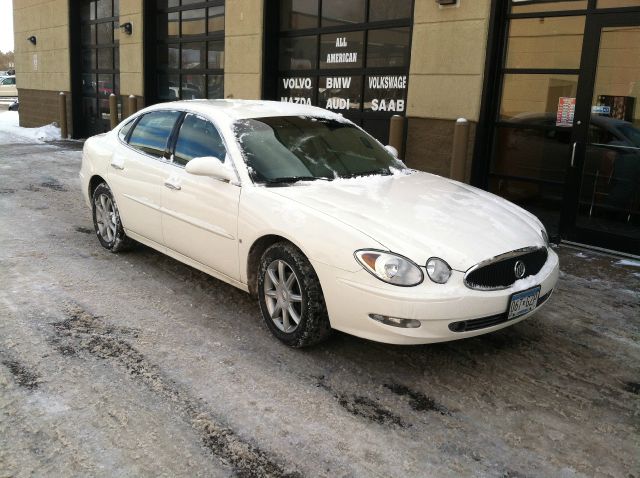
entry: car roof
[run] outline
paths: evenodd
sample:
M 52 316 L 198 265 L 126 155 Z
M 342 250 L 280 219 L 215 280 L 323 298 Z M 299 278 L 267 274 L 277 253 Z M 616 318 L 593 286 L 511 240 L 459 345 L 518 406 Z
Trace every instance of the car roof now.
M 209 100 L 197 99 L 170 102 L 157 104 L 144 110 L 149 111 L 163 109 L 176 109 L 192 111 L 196 113 L 222 115 L 233 121 L 243 119 L 282 116 L 305 116 L 320 117 L 344 122 L 342 115 L 314 106 L 275 101 L 257 100 L 223 99 Z

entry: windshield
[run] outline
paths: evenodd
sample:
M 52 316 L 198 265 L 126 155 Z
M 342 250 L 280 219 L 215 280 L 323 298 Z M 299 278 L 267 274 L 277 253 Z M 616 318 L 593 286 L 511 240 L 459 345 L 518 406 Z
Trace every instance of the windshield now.
M 257 182 L 267 183 L 290 182 L 321 179 L 329 180 L 375 174 L 391 175 L 394 169 L 405 169 L 405 166 L 369 135 L 351 124 L 334 120 L 309 117 L 290 116 L 286 117 L 271 117 L 239 120 L 234 125 L 234 131 L 252 179 Z

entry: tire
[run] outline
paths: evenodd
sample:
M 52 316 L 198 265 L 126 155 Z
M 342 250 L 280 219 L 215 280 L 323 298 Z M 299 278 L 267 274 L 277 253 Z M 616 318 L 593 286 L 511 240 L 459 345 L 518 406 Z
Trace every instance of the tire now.
M 134 241 L 126 236 L 120 218 L 117 206 L 112 193 L 108 185 L 103 182 L 98 185 L 95 189 L 92 196 L 92 214 L 95 232 L 102 246 L 106 249 L 114 253 L 121 252 L 129 249 L 133 246 Z
M 302 252 L 290 243 L 280 242 L 269 247 L 262 256 L 258 271 L 258 291 L 259 303 L 263 318 L 267 326 L 274 336 L 291 347 L 300 348 L 320 343 L 329 337 L 331 329 L 325 302 L 320 283 L 314 269 Z M 284 275 L 284 283 L 280 278 Z M 296 324 L 296 314 L 299 320 Z

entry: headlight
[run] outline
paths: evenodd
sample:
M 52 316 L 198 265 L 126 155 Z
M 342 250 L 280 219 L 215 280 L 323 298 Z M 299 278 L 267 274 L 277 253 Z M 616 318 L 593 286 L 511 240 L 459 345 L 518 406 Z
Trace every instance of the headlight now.
M 447 263 L 443 260 L 436 257 L 431 257 L 427 262 L 426 269 L 429 276 L 432 281 L 436 283 L 442 284 L 446 283 L 449 279 L 451 275 L 451 269 Z
M 397 254 L 387 252 L 371 250 L 359 250 L 354 253 L 357 260 L 366 270 L 379 279 L 388 283 L 400 286 L 415 286 L 423 282 L 424 276 L 420 268 L 410 260 Z

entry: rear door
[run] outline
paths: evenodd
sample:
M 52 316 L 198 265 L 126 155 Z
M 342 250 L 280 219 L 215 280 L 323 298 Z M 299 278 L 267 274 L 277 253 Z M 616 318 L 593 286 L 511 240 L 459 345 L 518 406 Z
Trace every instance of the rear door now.
M 211 157 L 211 161 L 229 161 L 224 143 L 217 129 L 212 122 L 207 119 L 188 112 L 179 128 L 173 155 L 172 169 L 164 178 L 162 192 L 162 222 L 164 239 L 167 247 L 215 270 L 233 279 L 239 280 L 238 244 L 237 231 L 239 202 L 241 189 L 239 185 L 208 177 L 192 175 L 186 172 L 185 167 L 190 160 L 196 157 Z
M 111 189 L 114 193 L 124 228 L 158 244 L 163 244 L 161 217 L 161 199 L 164 180 L 170 167 L 168 147 L 169 139 L 178 120 L 183 115 L 180 111 L 162 110 L 145 114 L 131 126 L 132 130 L 121 132 L 118 144 L 112 155 L 108 178 Z

